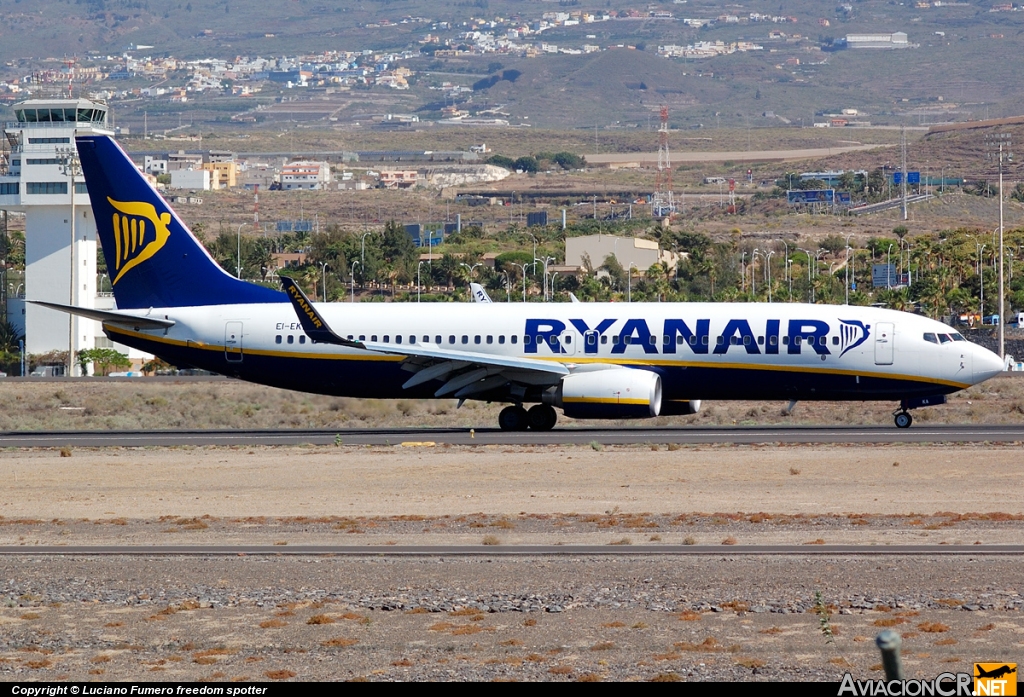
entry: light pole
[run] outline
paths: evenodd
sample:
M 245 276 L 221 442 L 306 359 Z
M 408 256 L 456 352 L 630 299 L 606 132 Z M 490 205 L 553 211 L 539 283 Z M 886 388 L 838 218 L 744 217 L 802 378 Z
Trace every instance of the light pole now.
M 476 264 L 470 265 L 463 262 L 459 265 L 469 269 L 470 279 L 471 281 L 475 270 L 479 266 L 484 264 L 481 262 Z
M 542 259 L 539 259 L 535 257 L 534 262 L 541 261 L 543 262 L 544 284 L 544 299 L 546 303 L 548 296 L 547 274 L 548 275 L 547 269 L 549 261 L 554 261 L 554 257 L 547 257 L 547 256 Z
M 367 235 L 374 234 L 374 231 L 369 231 L 362 234 L 361 245 L 361 252 L 360 263 L 365 271 L 365 239 Z
M 772 301 L 771 270 L 770 263 L 770 258 L 775 252 L 774 250 L 766 252 L 765 261 L 766 279 L 768 291 L 768 302 L 771 303 Z
M 421 268 L 424 261 L 419 261 L 417 268 L 417 301 L 419 304 L 421 293 Z
M 238 226 L 236 233 L 237 241 L 237 245 L 236 278 L 240 279 L 241 263 L 241 255 L 240 232 L 242 228 L 247 224 L 243 223 Z
M 632 267 L 636 266 L 635 262 L 630 262 L 627 271 L 627 279 L 628 283 L 627 294 L 627 302 L 631 304 L 631 289 Z
M 852 233 L 846 237 L 846 261 L 845 276 L 846 280 L 845 297 L 845 304 L 849 305 L 850 275 L 850 252 L 851 248 L 849 242 L 854 233 Z
M 533 234 L 528 232 L 524 232 L 523 234 L 528 235 L 532 238 L 534 243 L 533 250 L 533 257 L 534 261 L 532 265 L 532 269 L 534 274 L 536 273 L 536 266 L 537 256 L 536 252 L 537 248 L 537 238 Z
M 522 269 L 523 289 L 522 291 L 523 295 L 523 302 L 526 303 L 526 268 L 530 266 L 530 264 L 512 264 Z
M 70 271 L 69 304 L 75 307 L 76 274 L 75 245 L 76 240 L 75 229 L 76 216 L 75 207 L 76 180 L 82 173 L 81 165 L 76 147 L 71 146 L 63 148 L 57 148 L 56 153 L 58 162 L 61 172 L 69 178 L 71 214 L 70 219 L 70 242 L 69 255 Z M 68 314 L 69 349 L 67 377 L 72 377 L 74 372 L 74 346 L 75 326 L 74 315 Z
M 887 289 L 891 289 L 891 249 L 893 245 L 891 242 L 888 246 L 887 255 Z
M 551 299 L 554 300 L 555 294 L 555 282 L 558 272 L 556 271 L 551 273 L 550 287 L 550 291 Z
M 746 252 L 742 250 L 741 255 L 741 292 L 745 293 L 746 279 L 746 271 L 745 258 Z
M 750 266 L 751 272 L 751 295 L 756 297 L 756 275 L 755 277 L 756 269 L 755 262 L 760 253 L 760 249 L 755 248 L 751 254 L 751 262 Z
M 354 303 L 354 295 L 355 273 L 355 267 L 361 263 L 356 259 L 352 264 L 350 269 L 351 275 L 351 302 Z
M 318 265 L 321 266 L 322 272 L 322 293 L 324 302 L 327 302 L 326 283 L 326 268 L 328 268 L 328 264 L 325 262 L 318 262 Z
M 983 244 L 979 246 L 978 257 L 979 272 L 980 294 L 980 322 L 983 323 L 984 313 L 984 290 L 983 267 L 983 253 L 987 244 Z

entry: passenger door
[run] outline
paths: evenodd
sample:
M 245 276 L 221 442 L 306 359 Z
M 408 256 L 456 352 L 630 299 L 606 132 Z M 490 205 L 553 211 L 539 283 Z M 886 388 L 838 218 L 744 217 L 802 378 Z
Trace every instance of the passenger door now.
M 243 348 L 242 337 L 243 323 L 240 321 L 231 321 L 226 322 L 225 333 L 225 359 L 229 362 L 242 362 L 243 358 Z
M 875 365 L 892 365 L 894 353 L 894 323 L 878 323 L 875 327 Z

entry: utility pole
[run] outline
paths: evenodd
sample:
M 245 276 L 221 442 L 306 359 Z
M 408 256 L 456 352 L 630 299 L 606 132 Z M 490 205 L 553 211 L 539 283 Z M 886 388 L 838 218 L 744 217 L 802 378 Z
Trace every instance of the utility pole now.
M 76 240 L 75 229 L 76 214 L 75 209 L 75 199 L 76 179 L 82 174 L 81 165 L 76 146 L 57 148 L 56 153 L 61 172 L 69 177 L 71 211 L 70 220 L 70 237 L 71 245 L 69 249 L 70 265 L 69 305 L 75 306 L 76 274 L 75 244 Z M 75 326 L 74 315 L 70 313 L 68 325 L 69 331 L 69 349 L 67 377 L 72 377 L 74 372 L 74 348 Z
M 901 124 L 900 134 L 901 132 L 902 167 L 901 189 L 902 199 L 902 216 L 903 220 L 908 220 L 907 184 L 907 162 L 905 127 Z
M 999 299 L 998 306 L 999 319 L 998 332 L 999 354 L 1001 359 L 1005 360 L 1005 337 L 1004 333 L 1005 311 L 1004 258 L 1004 213 L 1003 190 L 1003 166 L 1004 158 L 1012 160 L 1012 153 L 1010 149 L 1012 141 L 1010 133 L 998 133 L 985 142 L 989 150 L 988 155 L 998 157 L 999 179 L 999 219 L 998 262 L 999 266 L 998 275 Z

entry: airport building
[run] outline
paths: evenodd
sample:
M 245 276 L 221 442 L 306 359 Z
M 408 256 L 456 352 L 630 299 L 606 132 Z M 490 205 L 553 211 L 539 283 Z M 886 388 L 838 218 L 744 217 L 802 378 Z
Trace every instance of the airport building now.
M 25 298 L 90 308 L 109 309 L 114 305 L 111 293 L 98 293 L 98 285 L 109 291 L 109 279 L 98 279 L 96 225 L 85 183 L 78 166 L 74 140 L 76 134 L 114 135 L 108 124 L 108 107 L 92 99 L 29 99 L 13 105 L 16 120 L 3 125 L 3 147 L 0 159 L 0 208 L 25 214 Z M 73 356 L 79 350 L 114 346 L 103 333 L 99 322 L 66 314 L 12 298 L 9 307 L 9 317 L 17 327 L 23 310 L 26 353 L 33 354 L 70 350 Z M 133 350 L 128 356 L 137 358 L 142 355 Z M 115 347 L 127 354 L 127 347 Z

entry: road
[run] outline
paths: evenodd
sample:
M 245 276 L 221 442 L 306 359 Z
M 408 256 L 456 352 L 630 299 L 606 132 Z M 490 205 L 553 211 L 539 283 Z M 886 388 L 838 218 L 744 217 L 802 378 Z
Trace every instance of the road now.
M 0 447 L 119 447 L 252 445 L 327 445 L 339 442 L 349 445 L 428 445 L 449 443 L 453 445 L 558 445 L 599 443 L 603 445 L 650 444 L 746 444 L 769 443 L 814 444 L 852 443 L 991 443 L 1024 442 L 1024 424 L 1008 425 L 955 425 L 915 426 L 905 430 L 881 426 L 859 427 L 748 427 L 674 428 L 572 428 L 541 432 L 508 432 L 495 429 L 401 429 L 298 430 L 161 430 L 139 431 L 45 431 L 0 433 Z
M 523 556 L 560 557 L 614 556 L 621 557 L 656 556 L 794 556 L 837 557 L 860 556 L 889 557 L 918 556 L 1024 556 L 1024 545 L 776 545 L 701 545 L 649 544 L 645 545 L 416 545 L 396 546 L 374 545 L 361 546 L 343 545 L 120 545 L 46 546 L 42 545 L 0 546 L 0 556 L 180 556 L 203 557 L 262 556 L 348 556 L 371 557 L 519 557 Z

